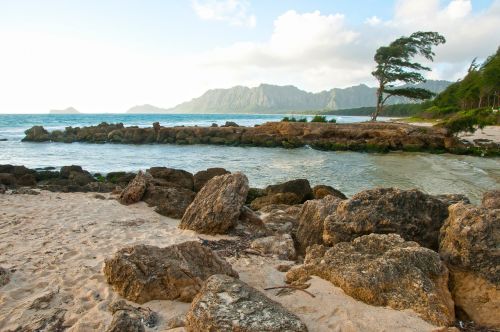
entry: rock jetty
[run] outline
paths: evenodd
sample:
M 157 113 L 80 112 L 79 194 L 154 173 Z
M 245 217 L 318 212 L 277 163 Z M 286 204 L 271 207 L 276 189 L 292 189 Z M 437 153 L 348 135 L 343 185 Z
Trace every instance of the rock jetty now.
M 295 148 L 308 145 L 315 149 L 324 150 L 343 150 L 373 152 L 406 151 L 446 152 L 460 154 L 499 155 L 499 146 L 478 147 L 462 141 L 448 134 L 446 130 L 441 128 L 415 126 L 406 124 L 383 122 L 373 122 L 344 124 L 314 123 L 271 122 L 251 127 L 244 127 L 235 125 L 203 127 L 191 126 L 164 127 L 157 123 L 148 128 L 140 128 L 136 126 L 126 127 L 121 123 L 115 124 L 102 123 L 96 126 L 82 127 L 68 127 L 63 130 L 56 130 L 49 132 L 41 126 L 35 126 L 27 130 L 23 141 L 36 142 L 77 142 L 100 143 L 141 144 L 208 144 L 221 145 Z

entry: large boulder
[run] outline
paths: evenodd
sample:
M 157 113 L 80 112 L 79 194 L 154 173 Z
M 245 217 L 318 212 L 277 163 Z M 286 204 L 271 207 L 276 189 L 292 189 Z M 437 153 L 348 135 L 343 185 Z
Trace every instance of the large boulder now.
M 36 178 L 34 174 L 28 174 L 30 173 L 20 176 L 17 180 L 17 184 L 21 186 L 36 186 L 37 183 Z
M 238 277 L 238 275 L 225 260 L 220 258 L 208 248 L 204 247 L 200 243 L 192 241 L 163 248 L 145 245 L 137 245 L 119 250 L 113 257 L 105 260 L 104 273 L 107 280 L 120 295 L 129 300 L 139 303 L 143 303 L 153 300 L 175 300 L 190 302 L 201 288 L 203 281 L 214 274 L 227 274 L 234 277 Z
M 295 205 L 291 206 L 287 205 L 266 205 L 263 209 L 259 210 L 260 215 L 263 222 L 267 228 L 274 232 L 279 234 L 284 233 L 291 233 L 295 232 L 298 226 L 298 217 L 300 213 L 301 209 L 301 205 Z
M 60 177 L 63 178 L 67 179 L 70 177 L 71 173 L 82 173 L 86 172 L 82 169 L 82 167 L 78 165 L 73 165 L 69 166 L 65 166 L 61 167 L 60 172 Z
M 296 179 L 279 184 L 271 185 L 266 188 L 266 194 L 270 196 L 275 194 L 290 193 L 294 193 L 298 198 L 300 203 L 313 198 L 313 193 L 308 180 L 306 179 Z
M 314 187 L 313 188 L 313 195 L 315 199 L 321 199 L 329 195 L 342 199 L 347 199 L 347 198 L 343 193 L 336 189 L 330 186 L 326 185 L 318 185 Z
M 424 319 L 438 326 L 448 326 L 454 322 L 454 305 L 448 289 L 448 271 L 436 252 L 419 246 L 416 242 L 406 241 L 396 234 L 371 234 L 354 239 L 352 242 L 345 242 L 339 243 L 330 248 L 320 245 L 314 245 L 309 248 L 303 265 L 292 269 L 286 274 L 287 282 L 302 282 L 312 275 L 320 277 L 343 289 L 345 293 L 366 303 L 381 306 L 387 306 L 399 310 L 412 309 Z
M 168 183 L 176 185 L 189 190 L 193 190 L 194 186 L 194 182 L 192 174 L 186 171 L 182 170 L 163 167 L 153 167 L 148 170 L 148 172 L 151 176 L 156 179 L 160 179 Z
M 478 324 L 500 329 L 500 269 L 500 209 L 491 209 L 459 203 L 449 207 L 449 216 L 441 230 L 440 255 L 450 269 L 450 287 L 455 303 L 459 307 L 473 320 Z
M 492 191 L 485 192 L 482 199 L 482 206 L 486 208 L 493 209 L 500 209 L 500 190 L 490 190 Z
M 351 198 L 340 203 L 335 213 L 326 218 L 323 238 L 326 244 L 332 245 L 341 242 L 347 242 L 359 236 L 374 233 L 397 233 L 407 240 L 415 241 L 423 246 L 437 251 L 438 247 L 439 230 L 448 215 L 447 204 L 441 200 L 415 189 L 411 190 L 402 190 L 394 188 L 379 188 L 360 192 Z
M 299 216 L 299 223 L 296 235 L 297 247 L 300 254 L 304 254 L 308 246 L 315 244 L 323 244 L 323 238 L 324 222 L 327 217 L 335 212 L 342 199 L 332 195 L 326 195 L 323 199 L 309 200 L 304 203 Z
M 50 140 L 50 136 L 49 131 L 45 130 L 43 126 L 33 126 L 33 127 L 25 131 L 25 138 L 22 139 L 22 141 L 28 141 L 41 142 L 48 141 Z
M 140 317 L 135 316 L 127 311 L 121 310 L 114 313 L 112 321 L 110 325 L 105 332 L 144 332 L 145 330 L 144 325 L 143 325 Z
M 138 202 L 142 199 L 147 188 L 150 177 L 146 174 L 140 171 L 136 176 L 127 186 L 121 193 L 119 198 L 119 202 L 125 205 L 132 204 Z
M 17 185 L 17 181 L 16 177 L 12 174 L 8 173 L 0 173 L 0 184 L 2 184 L 8 186 L 13 186 Z
M 187 208 L 192 202 L 194 199 L 196 194 L 191 190 L 175 186 L 169 187 L 165 187 L 149 184 L 142 198 L 149 206 L 156 206 L 155 211 L 162 215 L 178 219 L 182 218 Z
M 206 234 L 223 234 L 237 223 L 242 208 L 245 202 L 249 187 L 247 178 L 244 174 L 237 172 L 237 173 L 218 176 L 213 178 L 202 188 L 184 214 L 179 226 L 182 229 L 187 229 Z
M 273 301 L 260 292 L 241 281 L 224 275 L 214 275 L 207 280 L 200 292 L 194 299 L 186 316 L 186 331 L 191 332 L 201 331 L 214 332 L 218 331 L 273 332 L 285 331 L 290 332 L 296 331 L 305 332 L 307 328 L 296 315 L 288 311 L 280 304 Z
M 195 192 L 199 192 L 206 183 L 213 178 L 213 177 L 230 173 L 230 172 L 223 168 L 209 168 L 206 170 L 200 171 L 195 174 L 194 175 L 194 190 Z

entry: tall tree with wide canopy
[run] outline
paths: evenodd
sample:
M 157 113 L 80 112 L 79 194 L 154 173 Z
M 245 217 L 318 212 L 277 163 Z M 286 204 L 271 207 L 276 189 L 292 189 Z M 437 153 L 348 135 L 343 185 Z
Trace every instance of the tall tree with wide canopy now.
M 372 121 L 376 121 L 379 114 L 383 111 L 383 107 L 388 98 L 395 96 L 400 96 L 412 99 L 423 100 L 432 98 L 435 95 L 430 91 L 422 88 L 406 87 L 398 87 L 394 84 L 403 83 L 416 84 L 414 83 L 426 82 L 420 71 L 429 71 L 430 69 L 417 62 L 412 62 L 415 56 L 420 55 L 433 62 L 434 53 L 432 47 L 446 42 L 445 38 L 437 32 L 416 32 L 407 37 L 401 37 L 393 41 L 387 46 L 383 46 L 377 49 L 374 59 L 377 64 L 376 70 L 371 73 L 377 79 L 379 83 L 376 95 L 377 101 L 376 109 L 372 115 Z

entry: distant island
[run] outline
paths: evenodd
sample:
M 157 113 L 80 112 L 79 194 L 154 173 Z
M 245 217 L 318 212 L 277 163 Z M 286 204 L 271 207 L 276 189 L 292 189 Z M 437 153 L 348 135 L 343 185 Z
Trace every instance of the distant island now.
M 133 107 L 129 109 L 126 113 L 137 114 L 141 114 L 160 113 L 165 113 L 169 112 L 169 110 L 151 105 L 149 104 L 145 104 L 143 105 L 138 105 Z
M 83 114 L 77 110 L 76 109 L 72 107 L 68 107 L 68 108 L 61 110 L 51 110 L 50 109 L 49 114 L 61 115 L 62 114 Z
M 210 89 L 201 96 L 168 109 L 161 108 L 150 105 L 135 106 L 126 113 L 228 113 L 236 114 L 241 113 L 272 113 L 276 114 L 283 113 L 305 112 L 309 111 L 314 112 L 325 110 L 331 111 L 375 106 L 375 94 L 376 88 L 362 84 L 346 88 L 337 88 L 317 93 L 306 92 L 294 86 L 281 86 L 266 84 L 262 84 L 257 87 L 249 88 L 242 85 L 227 89 Z M 439 80 L 431 80 L 415 85 L 415 87 L 424 88 L 439 94 L 449 86 L 452 82 Z M 406 98 L 394 97 L 389 104 L 406 104 L 415 102 Z

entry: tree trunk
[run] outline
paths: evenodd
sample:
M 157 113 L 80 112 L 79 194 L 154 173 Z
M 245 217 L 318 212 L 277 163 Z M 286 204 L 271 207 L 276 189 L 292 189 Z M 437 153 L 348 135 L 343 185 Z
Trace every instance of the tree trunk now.
M 379 114 L 382 110 L 383 106 L 383 88 L 382 83 L 377 90 L 376 95 L 377 101 L 376 108 L 374 112 L 371 116 L 371 121 L 376 121 L 377 118 Z

